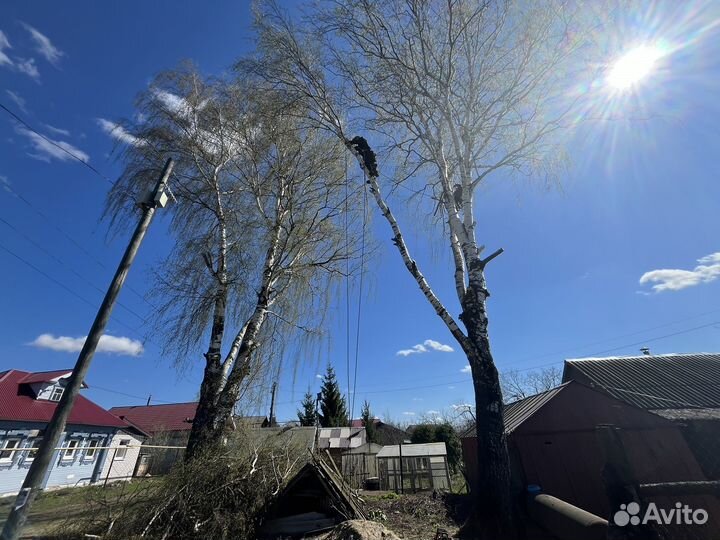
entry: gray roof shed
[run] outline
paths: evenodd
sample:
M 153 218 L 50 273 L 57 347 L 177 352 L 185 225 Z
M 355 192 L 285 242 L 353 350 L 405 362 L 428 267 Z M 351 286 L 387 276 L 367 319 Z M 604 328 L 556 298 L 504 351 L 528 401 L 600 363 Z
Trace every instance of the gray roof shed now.
M 647 410 L 720 408 L 720 353 L 692 353 L 682 354 L 647 355 L 628 357 L 566 359 L 563 374 L 563 382 L 574 380 L 601 390 L 612 396 L 625 402 Z

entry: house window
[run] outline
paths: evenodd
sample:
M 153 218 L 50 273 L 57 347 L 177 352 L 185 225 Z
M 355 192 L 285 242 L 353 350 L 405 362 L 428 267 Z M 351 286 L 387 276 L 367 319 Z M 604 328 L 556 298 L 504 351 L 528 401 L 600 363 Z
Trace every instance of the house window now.
M 15 454 L 12 450 L 19 448 L 20 446 L 21 439 L 17 438 L 11 438 L 5 440 L 3 446 L 1 451 L 0 449 L 0 463 L 5 463 L 12 462 Z
M 65 461 L 73 460 L 77 451 L 79 444 L 79 440 L 69 440 L 63 452 L 62 460 L 67 460 Z
M 64 390 L 65 389 L 59 386 L 55 386 L 53 390 L 49 399 L 51 401 L 55 402 L 59 402 L 63 394 Z
M 29 463 L 33 461 L 36 455 L 40 445 L 42 438 L 36 438 L 32 440 L 32 441 L 25 456 L 24 462 Z
M 95 459 L 97 453 L 97 449 L 99 445 L 99 441 L 96 439 L 91 439 L 88 443 L 85 451 L 84 458 L 86 460 L 91 460 Z
M 130 443 L 130 439 L 124 439 L 119 442 L 119 447 L 116 451 L 115 458 L 117 460 L 124 460 L 126 456 L 127 452 L 127 448 Z

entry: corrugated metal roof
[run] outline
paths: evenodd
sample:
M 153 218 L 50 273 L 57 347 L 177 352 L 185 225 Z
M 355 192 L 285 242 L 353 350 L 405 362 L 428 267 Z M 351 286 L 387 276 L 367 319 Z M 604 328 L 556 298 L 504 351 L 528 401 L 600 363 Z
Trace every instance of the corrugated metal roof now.
M 35 422 L 48 422 L 52 417 L 57 406 L 57 402 L 36 399 L 29 387 L 28 380 L 33 380 L 32 373 L 18 370 L 10 370 L 0 374 L 0 420 Z M 68 418 L 67 424 L 129 428 L 128 424 L 83 396 L 78 394 Z
M 507 434 L 511 433 L 521 425 L 526 420 L 534 414 L 543 406 L 557 395 L 567 385 L 563 384 L 555 388 L 517 401 L 506 405 L 504 409 L 504 413 L 505 431 Z
M 691 354 L 648 355 L 623 357 L 572 359 L 566 360 L 563 378 L 564 383 L 577 376 L 572 373 L 575 369 L 592 384 L 618 399 L 644 409 L 667 409 L 720 408 L 720 353 L 697 353 Z
M 402 457 L 419 457 L 447 455 L 446 446 L 444 442 L 436 442 L 434 443 L 412 444 L 402 445 Z M 400 453 L 399 445 L 384 446 L 375 457 L 380 458 L 399 457 Z
M 504 421 L 506 434 L 510 434 L 553 398 L 569 384 L 565 383 L 553 389 L 533 395 L 511 403 L 504 406 Z M 476 436 L 476 427 L 474 421 L 460 436 L 463 438 Z
M 705 420 L 716 421 L 720 420 L 720 409 L 713 408 L 696 409 L 659 409 L 653 410 L 653 413 L 673 421 L 694 420 Z
M 197 402 L 180 403 L 142 406 L 113 407 L 109 411 L 119 417 L 124 418 L 144 431 L 151 434 L 160 432 L 181 431 L 190 431 L 197 407 Z
M 53 371 L 49 371 L 29 373 L 18 381 L 19 384 L 30 384 L 40 382 L 53 382 L 63 377 L 71 374 L 73 370 L 55 370 Z

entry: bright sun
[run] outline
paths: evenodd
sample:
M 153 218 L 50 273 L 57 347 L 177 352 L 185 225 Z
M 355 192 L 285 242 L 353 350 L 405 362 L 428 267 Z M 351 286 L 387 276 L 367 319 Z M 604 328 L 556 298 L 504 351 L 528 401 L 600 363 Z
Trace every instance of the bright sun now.
M 609 85 L 618 90 L 627 90 L 635 85 L 652 71 L 656 63 L 663 55 L 659 48 L 651 46 L 640 46 L 631 50 L 617 60 L 610 69 L 607 76 L 607 81 Z

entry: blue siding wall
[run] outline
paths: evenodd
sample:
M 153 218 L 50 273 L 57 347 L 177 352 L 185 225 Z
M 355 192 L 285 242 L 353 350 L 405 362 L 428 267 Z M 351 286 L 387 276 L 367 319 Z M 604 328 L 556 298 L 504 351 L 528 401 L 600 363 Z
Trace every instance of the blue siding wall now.
M 92 459 L 86 456 L 87 445 L 91 439 L 97 440 L 100 447 L 107 445 L 117 430 L 113 428 L 82 426 L 67 426 L 59 446 L 66 447 L 69 441 L 77 441 L 76 451 L 70 456 L 65 456 L 63 451 L 56 451 L 51 462 L 51 468 L 46 476 L 45 488 L 77 485 L 89 483 L 95 469 L 101 461 L 104 451 L 96 450 Z M 17 493 L 21 487 L 30 464 L 27 458 L 28 451 L 14 452 L 11 462 L 0 462 L 0 494 Z M 12 422 L 0 422 L 0 449 L 4 447 L 7 438 L 21 438 L 20 448 L 30 448 L 34 439 L 33 431 L 44 429 L 45 424 Z

